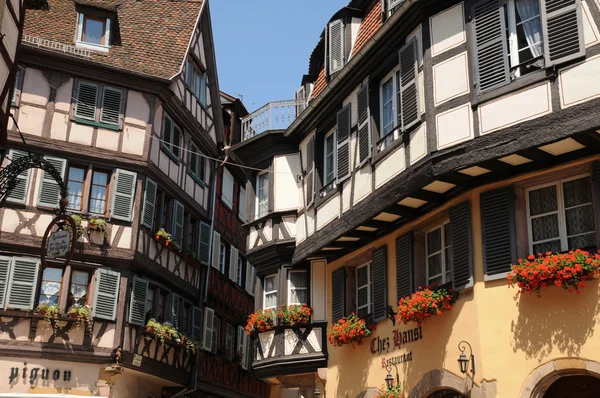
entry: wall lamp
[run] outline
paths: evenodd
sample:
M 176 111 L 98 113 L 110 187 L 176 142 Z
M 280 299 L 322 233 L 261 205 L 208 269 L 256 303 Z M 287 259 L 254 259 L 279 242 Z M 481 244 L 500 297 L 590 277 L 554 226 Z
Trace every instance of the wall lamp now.
M 389 362 L 386 366 L 387 374 L 385 378 L 385 382 L 388 390 L 392 389 L 394 385 L 394 378 L 391 373 L 392 367 L 392 363 L 391 365 Z M 400 384 L 399 375 L 398 369 L 396 364 L 393 364 L 393 367 L 394 365 L 396 371 L 396 375 L 395 380 L 398 385 Z
M 314 397 L 315 398 L 320 398 L 321 396 L 321 392 L 318 387 L 317 383 L 320 382 L 322 386 L 323 390 L 323 396 L 324 398 L 326 397 L 325 388 L 325 384 L 322 380 L 318 379 L 315 379 L 315 388 L 313 393 Z
M 458 361 L 460 367 L 460 371 L 464 374 L 466 374 L 468 370 L 469 362 L 471 367 L 470 371 L 474 376 L 475 369 L 474 357 L 472 353 L 472 348 L 470 344 L 466 341 L 461 341 L 458 345 L 458 347 L 461 352 Z M 469 357 L 465 356 L 465 351 L 468 346 L 469 350 Z

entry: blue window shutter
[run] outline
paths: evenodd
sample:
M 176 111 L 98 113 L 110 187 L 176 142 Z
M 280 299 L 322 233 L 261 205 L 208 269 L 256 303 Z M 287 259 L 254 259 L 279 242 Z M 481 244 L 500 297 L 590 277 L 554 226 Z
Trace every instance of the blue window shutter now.
M 12 264 L 8 287 L 8 293 L 6 299 L 6 307 L 11 309 L 32 310 L 34 306 L 34 295 L 36 290 L 40 263 L 39 259 L 23 257 L 14 257 L 11 262 Z
M 6 197 L 6 201 L 13 203 L 25 204 L 26 202 L 29 185 L 29 178 L 31 169 L 27 169 L 19 174 L 17 177 L 17 184 L 10 194 Z M 11 149 L 9 153 L 9 157 L 12 163 L 18 159 L 29 156 L 26 152 L 18 150 Z
M 147 293 L 148 287 L 148 281 L 144 279 L 134 276 L 131 292 L 130 305 L 129 319 L 129 323 L 136 325 L 143 326 L 145 322 L 146 302 Z
M 45 207 L 56 208 L 59 206 L 60 196 L 60 186 L 51 175 L 43 171 L 41 177 L 39 188 L 39 192 L 37 205 Z M 64 159 L 51 156 L 44 156 L 44 159 L 48 161 L 60 174 L 63 181 L 65 174 L 67 161 Z
M 516 231 L 515 214 L 514 195 L 512 187 L 508 187 L 493 191 L 485 192 L 480 195 L 481 227 L 483 250 L 483 257 L 485 276 L 503 274 L 508 274 L 511 270 L 511 264 L 516 263 Z
M 204 350 L 208 351 L 212 351 L 213 344 L 214 318 L 215 320 L 214 314 L 214 310 L 205 306 L 204 311 L 204 322 L 203 339 L 203 343 L 202 345 Z
M 114 321 L 116 318 L 117 303 L 120 285 L 120 273 L 116 271 L 100 268 L 97 273 L 97 280 L 94 298 L 93 309 L 93 317 L 103 319 Z
M 309 140 L 307 144 L 306 150 L 306 154 L 307 162 L 305 174 L 306 184 L 306 206 L 309 207 L 314 203 L 315 195 L 315 178 L 314 174 L 315 162 L 315 139 L 314 134 Z
M 329 54 L 329 74 L 332 74 L 342 69 L 344 65 L 344 26 L 342 20 L 336 20 L 328 24 Z
M 11 264 L 12 261 L 10 257 L 0 256 L 0 309 L 4 309 L 8 283 L 10 274 Z
M 179 317 L 180 299 L 179 295 L 175 294 L 176 293 L 171 293 L 170 298 L 170 321 L 175 328 L 179 328 Z
M 412 232 L 410 232 L 397 238 L 395 242 L 396 248 L 396 278 L 397 300 L 399 301 L 400 299 L 413 293 L 414 289 L 413 274 L 414 252 L 413 251 L 413 236 Z
M 143 208 L 142 215 L 142 225 L 148 227 L 146 228 L 152 229 L 154 224 L 154 219 L 156 206 L 157 192 L 157 183 L 153 180 L 147 176 L 145 185 L 144 196 Z
M 175 243 L 180 247 L 182 247 L 182 244 L 184 232 L 184 207 L 179 201 L 175 200 L 173 202 L 173 216 L 172 233 L 173 231 L 172 237 Z
M 131 221 L 132 217 L 132 209 L 135 193 L 135 188 L 137 180 L 137 173 L 120 169 L 116 169 L 116 174 L 111 205 L 111 216 L 116 219 L 126 221 Z
M 358 128 L 359 152 L 359 161 L 361 165 L 371 157 L 371 142 L 370 119 L 369 94 L 369 83 L 367 82 L 362 86 L 357 95 Z

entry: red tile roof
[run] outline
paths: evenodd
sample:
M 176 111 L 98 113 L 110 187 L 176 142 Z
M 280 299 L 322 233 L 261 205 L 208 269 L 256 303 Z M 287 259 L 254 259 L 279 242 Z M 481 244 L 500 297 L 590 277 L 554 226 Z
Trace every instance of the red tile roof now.
M 324 68 L 322 68 L 317 78 L 311 97 L 311 99 L 316 98 L 323 90 L 327 85 L 327 82 L 325 76 L 325 72 Z
M 111 40 L 116 39 L 112 44 L 108 53 L 92 52 L 92 61 L 109 66 L 141 74 L 168 79 L 178 73 L 183 61 L 204 1 L 184 0 L 180 1 L 162 0 L 49 0 L 49 9 L 27 9 L 25 19 L 24 34 L 69 45 L 75 45 L 77 25 L 77 6 L 85 6 L 110 10 L 116 10 L 116 17 L 111 28 Z
M 378 30 L 381 26 L 382 21 L 381 14 L 382 10 L 381 5 L 381 1 L 374 1 L 371 5 L 370 10 L 367 10 L 367 13 L 360 27 L 356 41 L 353 50 L 352 55 L 354 56 L 373 36 Z

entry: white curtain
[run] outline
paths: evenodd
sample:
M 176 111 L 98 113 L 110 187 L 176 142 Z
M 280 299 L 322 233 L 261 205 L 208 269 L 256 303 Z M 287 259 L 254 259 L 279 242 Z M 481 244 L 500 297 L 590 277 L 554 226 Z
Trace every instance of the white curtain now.
M 525 34 L 527 42 L 534 57 L 538 57 L 543 54 L 542 45 L 542 30 L 539 5 L 539 0 L 515 0 L 515 6 L 521 21 L 528 21 L 522 24 Z

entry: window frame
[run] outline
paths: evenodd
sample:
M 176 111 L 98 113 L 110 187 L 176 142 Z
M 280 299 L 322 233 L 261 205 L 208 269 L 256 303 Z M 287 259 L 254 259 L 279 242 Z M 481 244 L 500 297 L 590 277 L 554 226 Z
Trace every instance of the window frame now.
M 356 286 L 355 290 L 356 304 L 356 314 L 359 314 L 359 311 L 364 308 L 367 308 L 367 315 L 365 316 L 370 316 L 372 313 L 373 306 L 372 299 L 372 289 L 371 266 L 372 261 L 356 266 Z M 366 285 L 359 285 L 358 278 L 359 269 L 367 267 L 367 277 L 368 281 Z M 360 305 L 359 300 L 359 290 L 367 287 L 367 303 L 363 305 Z
M 190 147 L 188 159 L 188 173 L 192 178 L 196 182 L 205 188 L 206 184 L 205 180 L 206 174 L 206 159 L 204 154 L 200 150 L 198 145 L 192 140 L 190 143 Z M 192 163 L 192 157 L 196 157 L 196 170 L 192 169 L 191 165 Z
M 245 282 L 244 274 L 244 270 L 246 267 L 246 261 L 241 254 L 238 255 L 237 274 L 237 278 L 236 283 L 242 288 L 244 288 L 244 280 Z
M 219 247 L 219 271 L 224 275 L 226 275 L 227 267 L 227 256 L 228 248 L 227 250 L 227 245 L 222 238 Z
M 85 48 L 93 50 L 97 50 L 105 52 L 109 50 L 110 46 L 110 40 L 111 18 L 105 17 L 96 16 L 82 12 L 78 12 L 78 22 L 76 46 Z M 103 21 L 104 26 L 104 30 L 101 44 L 90 43 L 85 41 L 85 28 L 87 20 L 88 19 L 99 21 Z
M 88 275 L 88 280 L 87 287 L 85 304 L 79 304 L 82 305 L 88 305 L 90 302 L 90 298 L 92 282 L 94 274 L 92 270 L 80 268 L 72 268 L 69 274 L 69 281 L 67 294 L 66 301 L 66 309 L 70 308 L 69 301 L 70 299 L 69 295 L 71 292 L 71 287 L 73 284 L 73 273 L 78 272 L 84 273 Z
M 453 281 L 452 279 L 448 280 L 446 275 L 449 271 L 447 268 L 446 249 L 449 247 L 452 251 L 452 240 L 449 246 L 445 246 L 445 230 L 446 226 L 450 226 L 450 222 L 449 218 L 447 218 L 425 231 L 425 278 L 427 286 L 431 286 L 430 279 L 435 278 L 442 277 L 442 283 L 436 286 L 442 286 Z M 440 229 L 441 248 L 440 251 L 430 254 L 429 251 L 428 234 L 438 229 Z M 441 273 L 433 277 L 429 275 L 429 258 L 438 254 L 439 253 L 441 257 Z
M 508 33 L 507 44 L 509 64 L 510 80 L 512 82 L 520 78 L 535 72 L 536 70 L 531 71 L 522 76 L 520 72 L 521 67 L 539 58 L 543 61 L 544 59 L 544 38 L 542 14 L 542 6 L 539 0 L 533 0 L 538 2 L 538 8 L 540 12 L 537 16 L 521 22 L 523 24 L 533 20 L 535 18 L 540 18 L 540 33 L 542 40 L 540 43 L 535 43 L 541 45 L 542 51 L 541 55 L 533 58 L 526 63 L 520 62 L 518 36 L 518 26 L 516 19 L 518 11 L 516 9 L 515 0 L 504 0 L 504 4 L 506 7 L 506 22 Z M 538 69 L 539 70 L 545 70 L 545 65 Z M 526 48 L 532 47 L 529 44 Z
M 278 291 L 277 286 L 277 279 L 278 275 L 276 274 L 271 274 L 273 275 L 268 275 L 264 277 L 263 290 L 263 310 L 275 310 L 277 307 L 277 295 Z M 266 298 L 268 294 L 271 295 L 271 294 L 275 294 L 275 305 L 271 307 L 266 307 Z M 266 284 L 267 279 L 269 279 L 272 278 L 274 282 L 275 290 L 266 291 Z
M 323 139 L 323 187 L 327 187 L 330 185 L 335 183 L 337 179 L 337 128 L 334 128 L 326 134 Z M 327 163 L 328 154 L 327 151 L 327 140 L 329 137 L 333 137 L 331 152 L 331 156 L 333 159 L 333 170 L 328 170 Z M 331 180 L 327 179 L 328 174 L 331 174 Z
M 206 71 L 203 70 L 193 58 L 188 55 L 186 59 L 185 72 L 185 77 L 184 81 L 186 86 L 198 101 L 205 110 L 207 106 L 207 76 Z M 200 79 L 201 84 L 200 89 L 200 93 L 196 93 L 195 89 L 193 86 L 195 79 Z M 190 74 L 190 70 L 197 72 L 198 73 L 194 75 Z
M 398 80 L 399 66 L 396 66 L 386 75 L 380 80 L 379 86 L 380 130 L 380 139 L 383 139 L 395 133 L 398 129 L 398 92 L 399 84 Z M 392 81 L 392 113 L 393 125 L 390 131 L 384 134 L 384 117 L 383 86 L 391 79 Z M 393 140 L 398 138 L 396 135 Z
M 70 207 L 71 202 L 69 200 L 69 205 L 67 206 L 67 210 L 72 212 L 76 212 L 78 213 L 83 212 L 86 208 L 86 196 L 88 185 L 87 176 L 88 178 L 88 168 L 84 166 L 76 165 L 71 165 L 67 164 L 65 176 L 65 181 L 68 188 L 71 181 L 71 169 L 73 168 L 83 170 L 83 181 L 77 181 L 73 180 L 74 182 L 81 183 L 82 187 L 81 189 L 80 208 L 76 209 Z M 69 190 L 69 198 L 70 196 L 70 188 Z
M 168 112 L 164 109 L 162 120 L 160 137 L 161 143 L 160 147 L 167 156 L 177 164 L 179 164 L 183 148 L 183 144 L 184 130 L 180 126 Z M 172 129 L 169 142 L 165 138 L 165 128 L 166 124 L 165 121 L 168 117 L 171 123 Z M 175 148 L 174 141 L 175 133 L 180 134 L 179 141 L 178 153 L 176 154 L 173 148 Z M 180 131 L 176 131 L 176 126 L 177 128 Z
M 113 175 L 113 171 L 102 169 L 92 169 L 91 172 L 89 184 L 89 191 L 87 197 L 87 210 L 89 214 L 96 215 L 104 216 L 108 215 L 110 204 L 110 196 L 111 184 Z M 92 212 L 90 204 L 92 199 L 92 188 L 95 186 L 101 186 L 99 185 L 94 185 L 93 180 L 94 174 L 97 172 L 107 174 L 106 193 L 104 203 L 104 212 L 100 213 Z
M 259 219 L 269 214 L 269 189 L 270 177 L 268 171 L 264 171 L 257 174 L 256 185 L 256 200 L 255 209 L 256 215 L 255 219 Z M 266 199 L 262 201 L 259 200 L 260 182 L 262 176 L 266 176 L 266 184 L 261 191 L 265 192 Z M 264 214 L 260 212 L 260 205 L 265 203 L 267 208 Z
M 299 305 L 308 304 L 309 299 L 308 292 L 309 281 L 308 274 L 308 270 L 289 270 L 287 277 L 287 306 L 294 305 Z M 304 274 L 305 278 L 306 286 L 304 287 L 292 287 L 291 282 L 291 274 L 295 274 L 293 273 L 300 274 Z M 298 290 L 302 290 L 306 291 L 306 296 L 307 302 L 303 303 L 299 302 L 292 302 L 291 299 L 292 295 L 292 291 L 296 291 Z

